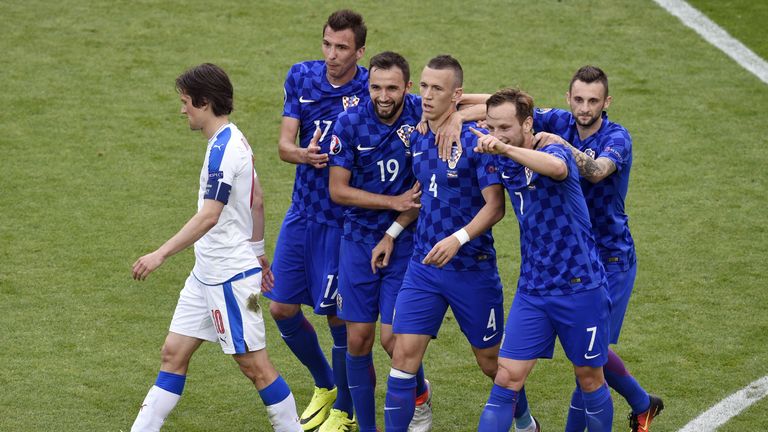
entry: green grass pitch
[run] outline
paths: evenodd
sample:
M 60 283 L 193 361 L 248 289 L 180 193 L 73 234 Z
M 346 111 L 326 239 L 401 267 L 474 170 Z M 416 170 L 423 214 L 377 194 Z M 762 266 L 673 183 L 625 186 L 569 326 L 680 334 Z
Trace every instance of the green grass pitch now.
M 569 77 L 581 64 L 596 63 L 608 72 L 614 101 L 608 113 L 632 132 L 635 158 L 627 206 L 639 256 L 639 274 L 618 350 L 643 386 L 664 397 L 668 407 L 654 424 L 654 431 L 675 431 L 719 400 L 768 373 L 768 296 L 765 273 L 768 243 L 768 125 L 768 87 L 649 0 L 357 2 L 203 2 L 34 0 L 0 2 L 0 158 L 2 169 L 0 203 L 0 431 L 127 431 L 159 367 L 159 351 L 181 286 L 194 261 L 190 250 L 173 257 L 144 284 L 130 280 L 130 265 L 169 237 L 193 214 L 205 140 L 182 120 L 173 79 L 187 67 L 209 60 L 222 66 L 234 81 L 236 110 L 232 118 L 252 142 L 266 195 L 268 249 L 271 253 L 290 196 L 294 167 L 278 160 L 277 141 L 282 104 L 282 82 L 291 63 L 321 57 L 321 27 L 329 12 L 350 5 L 363 14 L 370 29 L 365 60 L 382 50 L 395 50 L 409 58 L 416 80 L 424 63 L 435 54 L 450 53 L 464 64 L 466 90 L 487 92 L 514 84 L 531 92 L 539 106 L 563 107 Z M 265 431 L 270 428 L 256 392 L 217 345 L 205 344 L 193 359 L 184 396 L 166 423 L 168 431 Z M 469 348 L 450 315 L 426 356 L 426 371 L 434 386 L 435 431 L 473 431 L 491 385 L 475 365 Z M 560 349 L 553 361 L 540 361 L 529 380 L 528 391 L 532 409 L 548 431 L 562 430 L 574 376 Z M 768 54 L 764 28 L 768 10 L 761 2 L 694 0 L 695 5 L 764 58 Z M 308 373 L 288 351 L 268 317 L 268 346 L 272 359 L 292 387 L 301 410 L 313 390 Z M 519 251 L 517 225 L 511 212 L 494 230 L 508 308 L 516 281 Z M 768 430 L 768 400 L 762 400 L 724 426 L 723 432 Z M 388 360 L 377 347 L 378 397 L 383 402 Z M 626 430 L 627 404 L 615 395 L 615 430 Z M 326 348 L 331 345 L 324 321 L 312 318 Z

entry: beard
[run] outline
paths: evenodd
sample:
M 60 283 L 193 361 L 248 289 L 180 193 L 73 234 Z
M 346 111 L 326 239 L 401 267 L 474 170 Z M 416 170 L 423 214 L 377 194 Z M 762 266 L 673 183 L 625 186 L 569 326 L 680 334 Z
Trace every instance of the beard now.
M 575 117 L 576 121 L 577 124 L 582 127 L 588 128 L 592 126 L 601 116 L 601 113 L 596 114 L 598 115 L 592 116 L 586 121 L 581 121 L 578 115 Z
M 400 110 L 404 103 L 404 98 L 398 102 L 400 103 L 394 103 L 388 112 L 383 112 L 380 108 L 378 104 L 374 100 L 374 108 L 377 116 L 382 120 L 387 121 L 392 119 Z

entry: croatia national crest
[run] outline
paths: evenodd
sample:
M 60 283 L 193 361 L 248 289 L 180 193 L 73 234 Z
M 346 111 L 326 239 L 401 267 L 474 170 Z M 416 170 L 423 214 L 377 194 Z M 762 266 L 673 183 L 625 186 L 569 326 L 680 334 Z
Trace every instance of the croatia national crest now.
M 526 179 L 526 185 L 530 185 L 532 179 L 532 175 L 533 173 L 531 169 L 525 166 L 524 171 Z
M 342 102 L 344 110 L 346 110 L 351 107 L 357 106 L 360 100 L 356 95 L 351 95 L 353 96 L 346 96 L 342 97 Z
M 409 139 L 411 134 L 415 128 L 412 126 L 407 124 L 403 124 L 397 131 L 398 136 L 404 144 L 406 148 L 410 148 L 410 143 Z

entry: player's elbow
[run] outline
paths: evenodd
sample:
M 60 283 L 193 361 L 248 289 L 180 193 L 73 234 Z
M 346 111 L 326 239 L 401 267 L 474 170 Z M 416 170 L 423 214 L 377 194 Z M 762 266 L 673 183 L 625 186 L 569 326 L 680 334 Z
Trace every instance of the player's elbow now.
M 331 200 L 335 203 L 341 205 L 350 205 L 349 199 L 347 194 L 345 188 L 341 187 L 336 187 L 331 185 L 329 189 Z
M 553 165 L 550 177 L 555 180 L 560 181 L 565 180 L 568 175 L 568 168 L 566 164 L 562 162 L 558 161 L 557 163 Z

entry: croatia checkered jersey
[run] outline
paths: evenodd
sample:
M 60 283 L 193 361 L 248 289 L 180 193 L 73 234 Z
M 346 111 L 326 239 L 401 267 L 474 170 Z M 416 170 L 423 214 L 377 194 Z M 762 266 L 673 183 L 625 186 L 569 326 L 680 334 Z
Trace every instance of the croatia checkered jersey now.
M 535 109 L 534 114 L 534 130 L 550 132 L 561 136 L 575 147 L 593 158 L 606 157 L 616 165 L 616 171 L 598 183 L 594 184 L 585 179 L 580 179 L 595 234 L 601 259 L 607 270 L 614 271 L 624 271 L 636 260 L 634 243 L 629 228 L 627 215 L 625 211 L 625 200 L 627 192 L 632 161 L 632 140 L 627 130 L 620 125 L 609 121 L 606 113 L 602 112 L 602 125 L 597 132 L 583 141 L 579 137 L 575 119 L 569 111 L 555 109 Z
M 499 176 L 508 193 L 519 224 L 521 255 L 520 273 L 517 290 L 529 295 L 565 295 L 597 288 L 606 284 L 604 269 L 600 263 L 587 209 L 579 182 L 578 168 L 570 151 L 562 145 L 549 145 L 538 151 L 552 155 L 564 161 L 569 169 L 567 179 L 559 181 L 537 173 L 511 159 L 499 156 L 496 160 Z
M 198 211 L 203 208 L 204 200 L 216 200 L 225 204 L 215 226 L 194 243 L 195 261 L 193 273 L 197 279 L 207 284 L 220 284 L 241 272 L 260 266 L 249 242 L 252 236 L 253 222 L 251 210 L 254 181 L 253 154 L 246 138 L 234 124 L 228 123 L 218 130 L 209 141 L 200 176 L 200 187 L 198 197 Z
M 391 125 L 384 124 L 377 117 L 373 103 L 370 99 L 365 103 L 349 109 L 338 117 L 329 149 L 330 165 L 345 168 L 351 172 L 350 186 L 377 194 L 394 196 L 402 193 L 412 187 L 415 181 L 411 164 L 410 137 L 422 115 L 421 97 L 407 93 L 403 103 L 403 109 L 399 119 Z M 344 237 L 349 240 L 368 243 L 375 245 L 381 238 L 386 230 L 397 217 L 400 212 L 389 210 L 375 210 L 356 207 L 348 207 L 345 215 L 344 228 Z M 402 232 L 401 238 L 409 239 L 413 229 Z
M 410 137 L 413 159 L 413 171 L 422 188 L 421 203 L 414 245 L 413 261 L 422 261 L 436 243 L 466 226 L 477 214 L 486 203 L 481 193 L 484 188 L 500 183 L 493 156 L 474 152 L 478 139 L 468 128 L 477 127 L 475 123 L 463 123 L 460 140 L 462 144 L 461 149 L 454 145 L 450 160 L 446 162 L 440 160 L 434 134 L 429 130 L 425 136 L 415 132 Z M 496 257 L 491 229 L 461 247 L 456 255 L 442 268 L 459 271 L 472 271 L 496 269 Z
M 322 133 L 319 145 L 326 148 L 331 138 L 334 124 L 339 114 L 348 108 L 356 105 L 368 99 L 368 70 L 358 65 L 355 77 L 343 86 L 336 88 L 326 79 L 326 67 L 324 61 L 308 61 L 293 65 L 288 73 L 284 84 L 285 98 L 283 116 L 300 120 L 299 137 L 299 145 L 303 148 L 307 147 L 316 129 L 320 128 Z M 292 199 L 291 210 L 304 215 L 317 222 L 341 228 L 343 223 L 344 207 L 331 202 L 328 186 L 328 168 L 317 169 L 307 164 L 297 164 Z

